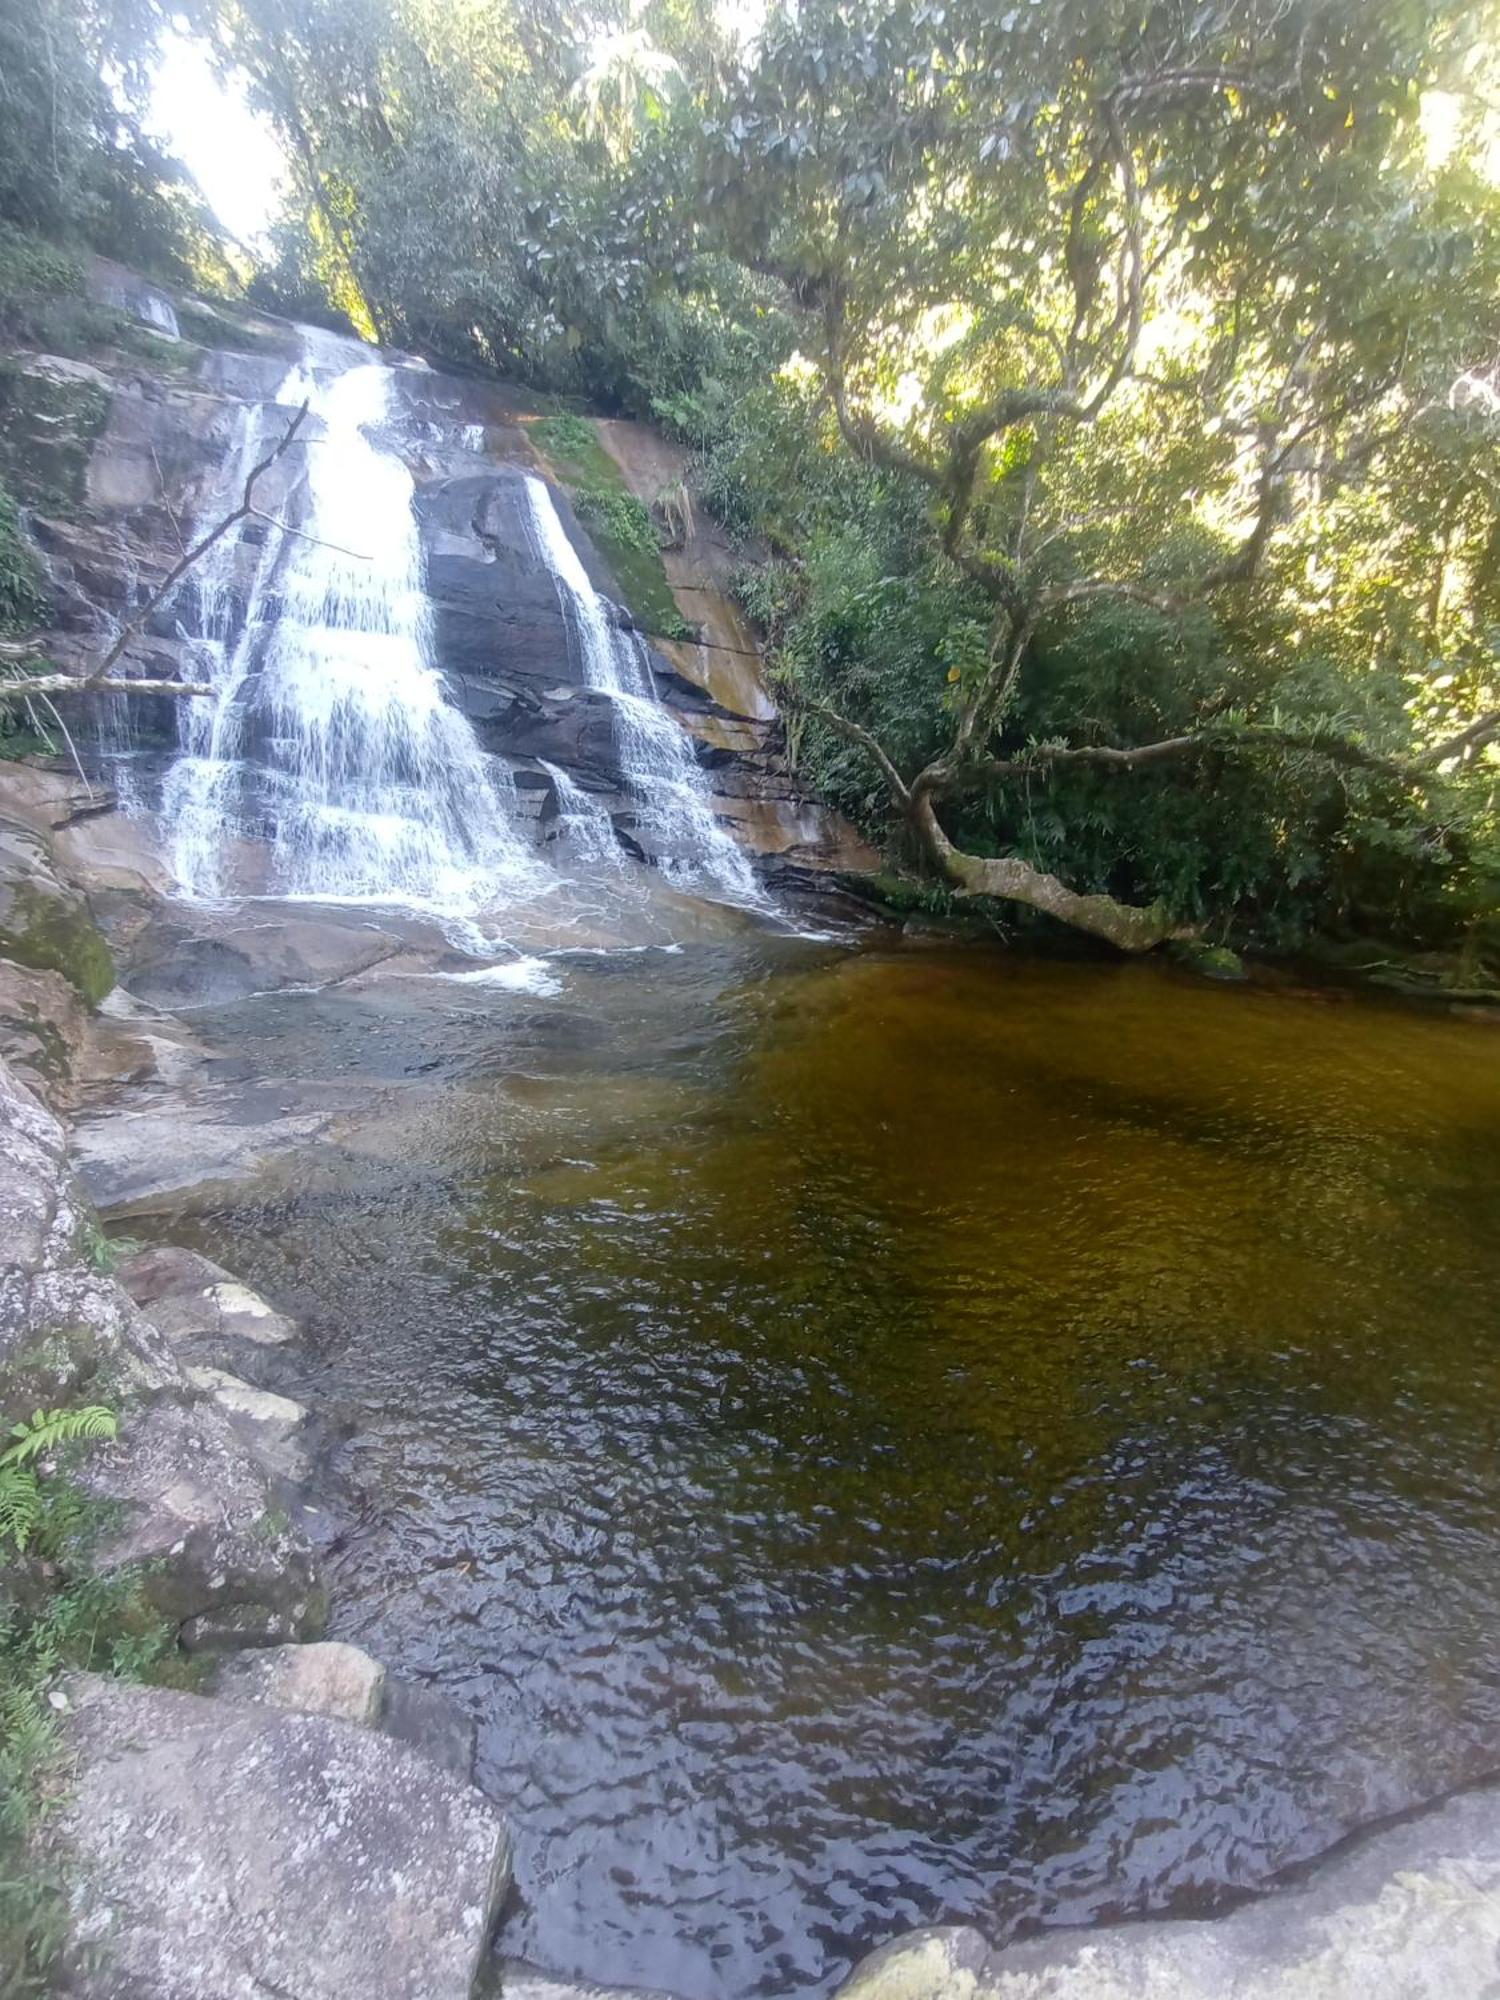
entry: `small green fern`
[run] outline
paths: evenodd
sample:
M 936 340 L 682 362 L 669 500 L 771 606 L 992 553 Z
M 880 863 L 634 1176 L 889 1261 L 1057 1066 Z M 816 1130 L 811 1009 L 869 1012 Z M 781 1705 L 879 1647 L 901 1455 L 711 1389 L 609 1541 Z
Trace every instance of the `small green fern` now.
M 118 1429 L 114 1413 L 106 1407 L 95 1405 L 73 1409 L 35 1410 L 30 1419 L 14 1425 L 10 1433 L 12 1442 L 0 1451 L 0 1468 L 24 1466 L 63 1443 L 79 1440 L 113 1439 Z
M 10 1543 L 19 1553 L 24 1553 L 41 1516 L 41 1491 L 35 1474 L 30 1468 L 12 1465 L 0 1469 L 0 1546 Z

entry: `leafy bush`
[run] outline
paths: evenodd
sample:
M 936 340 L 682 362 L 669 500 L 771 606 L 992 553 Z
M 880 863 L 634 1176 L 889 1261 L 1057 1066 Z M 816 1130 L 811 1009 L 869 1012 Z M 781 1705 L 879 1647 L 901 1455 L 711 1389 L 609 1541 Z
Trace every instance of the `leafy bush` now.
M 35 559 L 25 535 L 18 506 L 4 485 L 0 483 L 0 633 L 15 633 L 32 629 L 46 616 L 47 600 Z
M 634 494 L 586 488 L 573 494 L 573 504 L 578 517 L 589 530 L 620 548 L 627 548 L 642 553 L 657 552 L 661 544 L 648 508 Z
M 7 2000 L 35 2000 L 52 1989 L 51 1972 L 65 1932 L 66 1904 L 60 1883 L 37 1867 L 30 1839 L 58 1759 L 49 1695 L 58 1673 L 79 1668 L 138 1677 L 161 1674 L 171 1650 L 171 1633 L 146 1606 L 135 1577 L 99 1577 L 92 1568 L 91 1549 L 109 1525 L 110 1511 L 84 1495 L 68 1474 L 69 1452 L 114 1434 L 115 1416 L 102 1406 L 41 1412 L 15 1426 L 0 1456 L 0 1994 Z

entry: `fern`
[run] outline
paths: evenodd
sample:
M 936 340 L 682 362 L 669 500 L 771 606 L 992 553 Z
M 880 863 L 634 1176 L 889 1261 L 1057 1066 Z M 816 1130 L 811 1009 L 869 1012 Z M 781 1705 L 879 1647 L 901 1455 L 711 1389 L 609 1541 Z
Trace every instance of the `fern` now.
M 41 1514 L 41 1493 L 35 1473 L 29 1468 L 11 1465 L 0 1468 L 0 1546 L 10 1542 L 18 1552 L 24 1552 L 34 1532 Z
M 30 1420 L 17 1423 L 11 1430 L 11 1443 L 0 1451 L 0 1469 L 25 1465 L 58 1446 L 69 1441 L 111 1439 L 117 1434 L 117 1423 L 113 1412 L 104 1406 L 86 1406 L 73 1410 L 34 1411 Z

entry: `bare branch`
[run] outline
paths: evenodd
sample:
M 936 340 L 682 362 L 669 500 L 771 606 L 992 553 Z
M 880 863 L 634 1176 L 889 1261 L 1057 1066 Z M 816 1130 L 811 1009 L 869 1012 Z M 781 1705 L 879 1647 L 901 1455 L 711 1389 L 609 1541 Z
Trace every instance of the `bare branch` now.
M 1346 737 L 1252 724 L 1215 726 L 1132 747 L 1104 745 L 1038 745 L 1013 758 L 976 759 L 944 769 L 935 777 L 922 773 L 921 788 L 944 794 L 970 789 L 982 783 L 1040 774 L 1064 767 L 1090 767 L 1112 770 L 1137 770 L 1211 751 L 1274 749 L 1319 757 L 1333 764 L 1364 770 L 1410 784 L 1419 784 L 1455 758 L 1470 756 L 1500 738 L 1500 709 L 1486 713 L 1463 730 L 1409 759 L 1388 756 Z
M 23 676 L 0 683 L 0 698 L 98 692 L 203 697 L 216 693 L 213 684 L 163 678 L 111 678 L 111 671 L 153 615 L 171 596 L 183 577 L 238 523 L 251 515 L 285 532 L 299 533 L 254 506 L 254 491 L 259 480 L 291 446 L 310 410 L 305 401 L 292 417 L 280 441 L 248 472 L 239 503 L 179 558 L 147 600 L 123 626 L 97 667 L 85 676 L 60 673 Z M 19 659 L 36 658 L 35 649 L 24 642 L 0 644 L 0 658 Z
M 864 751 L 878 767 L 896 802 L 904 809 L 910 804 L 911 792 L 889 755 L 871 732 L 854 723 L 827 704 L 811 699 L 789 682 L 780 682 L 777 689 L 778 694 L 792 706 L 817 716 L 839 735 Z
M 104 678 L 94 675 L 82 677 L 60 672 L 0 681 L 0 699 L 88 692 L 195 697 L 209 697 L 219 692 L 214 684 L 159 678 Z
M 140 634 L 152 614 L 171 596 L 183 576 L 233 527 L 255 511 L 253 503 L 254 488 L 259 480 L 290 447 L 310 410 L 305 401 L 294 415 L 278 444 L 247 473 L 240 504 L 184 553 L 133 618 L 126 623 L 95 672 L 76 684 L 81 688 L 96 688 L 123 654 L 132 640 Z

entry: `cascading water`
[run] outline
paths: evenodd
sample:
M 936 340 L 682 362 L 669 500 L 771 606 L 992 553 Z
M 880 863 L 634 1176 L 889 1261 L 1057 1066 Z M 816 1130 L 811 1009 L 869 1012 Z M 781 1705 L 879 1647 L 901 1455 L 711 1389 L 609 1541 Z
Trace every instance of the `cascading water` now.
M 474 920 L 572 879 L 547 869 L 520 823 L 513 780 L 501 761 L 483 754 L 468 720 L 449 701 L 430 652 L 430 616 L 409 470 L 378 436 L 391 417 L 396 372 L 355 341 L 308 329 L 302 359 L 284 378 L 272 404 L 245 407 L 204 526 L 238 502 L 251 469 L 283 438 L 291 409 L 308 401 L 311 420 L 296 448 L 305 465 L 258 548 L 226 535 L 193 574 L 195 670 L 216 692 L 181 704 L 180 751 L 163 785 L 162 805 L 175 877 L 186 895 L 211 902 L 243 893 L 417 906 L 462 927 L 467 943 L 481 942 Z M 526 478 L 525 493 L 534 549 L 551 575 L 589 687 L 609 697 L 621 770 L 641 845 L 669 881 L 767 910 L 747 858 L 715 817 L 690 738 L 655 697 L 645 643 L 613 625 L 539 478 Z M 628 866 L 607 810 L 564 773 L 547 766 L 556 797 L 555 854 L 566 866 L 624 876 Z M 464 448 L 483 446 L 482 426 L 462 426 Z
M 553 784 L 557 807 L 555 836 L 573 859 L 597 865 L 619 867 L 626 857 L 616 837 L 610 815 L 600 801 L 581 787 L 560 768 L 544 760 L 538 760 Z
M 646 650 L 638 635 L 621 631 L 611 623 L 541 479 L 528 475 L 525 488 L 538 551 L 554 577 L 580 649 L 585 684 L 607 695 L 613 704 L 620 768 L 633 797 L 641 840 L 667 878 L 685 887 L 707 882 L 735 901 L 759 904 L 763 899 L 746 855 L 714 817 L 703 771 L 696 761 L 688 734 L 653 696 Z
M 272 535 L 233 641 L 235 551 L 227 543 L 199 579 L 202 664 L 218 689 L 212 703 L 189 703 L 182 754 L 169 775 L 163 800 L 177 878 L 188 894 L 213 898 L 235 887 L 236 835 L 270 838 L 265 889 L 288 896 L 404 903 L 467 918 L 502 894 L 536 884 L 541 870 L 515 830 L 509 776 L 481 752 L 467 721 L 448 701 L 429 654 L 429 619 L 410 475 L 400 460 L 368 436 L 389 414 L 392 372 L 351 341 L 310 334 L 305 362 L 291 371 L 276 394 L 277 410 L 247 412 L 224 492 L 237 494 L 251 465 L 285 426 L 284 410 L 307 400 L 321 429 L 310 434 L 295 534 Z

